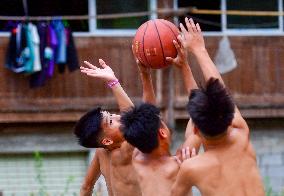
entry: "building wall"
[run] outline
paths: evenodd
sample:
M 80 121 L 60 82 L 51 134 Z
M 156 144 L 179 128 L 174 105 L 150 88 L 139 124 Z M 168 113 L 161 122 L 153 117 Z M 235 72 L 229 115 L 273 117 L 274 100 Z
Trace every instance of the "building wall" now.
M 43 88 L 30 89 L 28 83 L 28 76 L 13 73 L 4 67 L 6 49 L 9 41 L 8 37 L 0 37 L 0 122 L 43 122 L 66 121 L 75 121 L 87 110 L 91 108 L 95 105 L 104 105 L 109 109 L 117 110 L 117 106 L 111 92 L 102 81 L 86 77 L 78 71 L 71 73 L 66 70 L 64 74 L 60 74 L 56 70 L 54 75 Z M 284 37 L 229 37 L 230 41 L 238 63 L 238 67 L 232 71 L 223 75 L 224 80 L 234 97 L 237 103 L 241 108 L 245 116 L 250 117 L 277 117 L 284 116 L 284 70 L 282 54 L 284 53 L 283 43 Z M 135 101 L 141 100 L 142 92 L 141 84 L 140 80 L 131 50 L 132 37 L 76 37 L 75 41 L 78 51 L 80 65 L 83 65 L 84 59 L 98 65 L 98 58 L 104 59 L 113 69 L 129 96 Z M 164 70 L 153 71 L 153 79 L 158 99 L 158 105 L 167 110 L 170 106 L 175 112 L 174 118 L 187 118 L 185 108 L 187 98 L 182 80 L 175 69 L 173 72 L 169 68 Z M 206 45 L 212 58 L 215 56 L 219 43 L 220 37 L 206 37 Z M 189 57 L 189 61 L 196 76 L 196 80 L 202 82 L 200 71 L 193 57 Z M 169 105 L 170 101 L 174 102 L 173 106 Z
M 60 195 L 64 193 L 64 195 L 79 195 L 80 187 L 88 166 L 88 151 L 80 146 L 77 142 L 72 132 L 73 124 L 64 123 L 38 124 L 33 123 L 27 124 L 10 124 L 2 125 L 1 123 L 0 128 L 0 191 L 5 195 L 15 195 L 19 196 L 34 195 L 39 195 L 44 192 L 50 195 Z
M 56 70 L 54 76 L 47 83 L 45 87 L 34 89 L 29 89 L 27 75 L 17 75 L 4 68 L 5 54 L 9 39 L 5 37 L 0 37 L 0 125 L 1 130 L 13 123 L 18 124 L 14 130 L 11 140 L 17 143 L 17 134 L 25 134 L 30 137 L 23 128 L 28 125 L 19 123 L 30 123 L 34 132 L 36 129 L 40 133 L 46 132 L 36 128 L 39 124 L 51 122 L 59 124 L 51 129 L 56 130 L 60 123 L 69 122 L 74 123 L 83 113 L 97 105 L 102 105 L 107 109 L 117 112 L 117 106 L 111 92 L 102 81 L 85 77 L 78 71 L 71 73 L 67 71 L 63 74 L 59 74 Z M 284 117 L 284 70 L 282 54 L 284 53 L 284 37 L 229 37 L 230 41 L 238 62 L 238 67 L 234 70 L 223 75 L 226 84 L 244 115 L 249 118 L 257 118 L 261 122 L 267 118 L 279 118 Z M 104 59 L 113 69 L 129 96 L 136 102 L 141 101 L 142 91 L 141 84 L 131 50 L 132 37 L 76 37 L 75 39 L 81 66 L 84 59 L 96 64 L 99 58 Z M 262 175 L 270 178 L 273 190 L 278 191 L 283 187 L 283 142 L 283 126 L 278 127 L 271 121 L 267 127 L 258 126 L 251 131 L 251 137 L 255 146 Z M 159 105 L 167 117 L 171 108 L 173 113 L 170 119 L 188 119 L 185 108 L 187 97 L 181 78 L 176 70 L 167 69 L 153 71 L 153 79 Z M 206 37 L 206 45 L 212 58 L 215 56 L 221 37 Z M 200 71 L 194 59 L 190 57 L 190 63 L 197 78 L 201 78 Z M 51 144 L 58 143 L 58 140 L 51 140 Z M 54 137 L 60 139 L 60 131 Z M 69 145 L 62 145 L 66 150 Z M 54 150 L 50 145 L 50 153 Z M 10 147 L 6 140 L 6 147 Z M 176 138 L 176 142 L 181 141 Z

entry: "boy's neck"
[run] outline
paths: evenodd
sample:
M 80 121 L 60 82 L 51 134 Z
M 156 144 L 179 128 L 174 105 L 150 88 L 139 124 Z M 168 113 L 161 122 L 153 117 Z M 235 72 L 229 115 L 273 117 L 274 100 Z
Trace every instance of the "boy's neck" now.
M 208 138 L 204 137 L 203 136 L 202 141 L 205 151 L 214 149 L 218 148 L 222 148 L 223 146 L 227 145 L 228 137 L 228 132 L 226 132 L 226 133 L 220 136 L 213 138 Z
M 150 153 L 143 153 L 143 156 L 148 159 L 155 159 L 171 156 L 169 148 L 169 145 L 165 143 L 160 143 L 159 146 Z

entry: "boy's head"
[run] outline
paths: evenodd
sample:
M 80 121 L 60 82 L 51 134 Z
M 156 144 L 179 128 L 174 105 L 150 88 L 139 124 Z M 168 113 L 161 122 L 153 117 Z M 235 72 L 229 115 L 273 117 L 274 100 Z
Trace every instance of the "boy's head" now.
M 105 148 L 110 149 L 118 147 L 123 140 L 120 130 L 120 116 L 115 114 L 111 114 L 105 111 L 101 111 L 101 108 L 97 108 L 88 112 L 79 119 L 75 126 L 74 132 L 77 138 L 78 138 L 79 144 L 85 147 L 90 148 Z
M 170 135 L 169 131 L 165 125 L 164 125 L 160 119 L 160 112 L 158 108 L 153 105 L 146 103 L 134 107 L 130 110 L 122 114 L 121 119 L 122 129 L 125 140 L 129 143 L 137 148 L 144 153 L 150 153 L 159 146 L 159 138 L 166 138 Z
M 187 108 L 191 118 L 196 127 L 199 129 L 203 136 L 208 138 L 212 138 L 223 135 L 227 130 L 228 127 L 231 123 L 234 116 L 234 104 L 232 99 L 226 88 L 222 85 L 218 79 L 214 78 L 210 78 L 210 79 L 207 83 L 205 88 L 192 90 L 190 95 L 188 104 Z

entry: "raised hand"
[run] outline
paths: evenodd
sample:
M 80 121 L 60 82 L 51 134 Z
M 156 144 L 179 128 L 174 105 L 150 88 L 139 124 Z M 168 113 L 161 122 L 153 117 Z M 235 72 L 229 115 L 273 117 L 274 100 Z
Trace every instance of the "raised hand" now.
M 178 38 L 179 44 L 177 41 L 173 40 L 173 43 L 177 51 L 177 57 L 175 58 L 170 57 L 166 57 L 167 62 L 176 66 L 179 68 L 182 68 L 182 66 L 188 66 L 187 56 L 187 52 L 183 45 L 181 44 L 180 44 L 182 40 L 181 35 L 180 35 L 176 38 Z
M 176 160 L 179 163 L 177 164 L 181 164 L 184 161 L 190 158 L 192 158 L 196 156 L 197 155 L 196 150 L 195 148 L 190 149 L 189 147 L 185 147 L 181 149 L 180 148 L 178 149 L 175 156 L 174 156 Z
M 81 66 L 80 68 L 81 72 L 89 76 L 102 79 L 106 81 L 106 82 L 111 81 L 117 80 L 117 79 L 112 69 L 107 65 L 106 64 L 102 59 L 99 59 L 99 63 L 102 68 L 99 68 L 95 66 L 87 61 L 84 61 L 84 63 L 89 67 L 85 67 Z
M 201 29 L 199 24 L 197 23 L 195 24 L 192 18 L 188 19 L 187 16 L 185 19 L 186 29 L 182 23 L 180 23 L 181 34 L 181 38 L 180 41 L 184 48 L 185 48 L 190 52 L 194 53 L 197 51 L 201 50 L 205 50 L 205 44 Z

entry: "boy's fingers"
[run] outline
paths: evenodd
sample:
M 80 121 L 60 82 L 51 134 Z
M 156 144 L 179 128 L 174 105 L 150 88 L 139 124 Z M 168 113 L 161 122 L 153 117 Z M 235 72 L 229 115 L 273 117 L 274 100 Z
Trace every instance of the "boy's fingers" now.
M 194 147 L 191 152 L 191 157 L 197 156 L 196 155 L 196 149 Z
M 188 31 L 192 34 L 193 32 L 193 28 L 192 30 L 191 25 L 188 18 L 186 16 L 185 21 L 185 23 Z
M 101 59 L 99 59 L 99 63 L 103 68 L 107 67 L 106 63 Z
M 197 32 L 197 30 L 194 22 L 192 18 L 190 18 L 189 21 L 193 32 Z
M 201 32 L 201 29 L 199 23 L 196 24 L 197 30 L 197 32 Z
M 184 35 L 188 32 L 187 31 L 182 23 L 180 23 L 180 27 L 183 35 Z
M 180 47 L 179 43 L 175 40 L 173 40 L 173 43 L 175 47 L 177 50 L 181 48 Z
M 186 159 L 186 155 L 185 148 L 183 148 L 182 151 L 182 160 L 184 161 Z
M 166 57 L 166 61 L 170 63 L 171 63 L 175 60 L 171 57 Z
M 88 66 L 93 69 L 94 69 L 98 68 L 87 61 L 84 61 L 84 63 Z
M 190 158 L 190 151 L 189 147 L 186 147 L 186 157 L 187 159 Z

